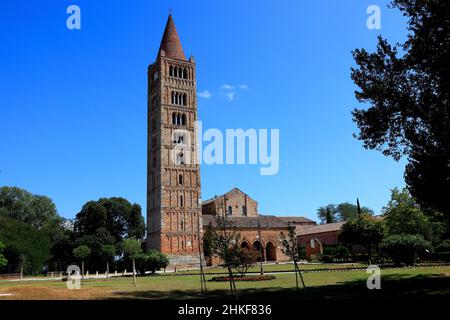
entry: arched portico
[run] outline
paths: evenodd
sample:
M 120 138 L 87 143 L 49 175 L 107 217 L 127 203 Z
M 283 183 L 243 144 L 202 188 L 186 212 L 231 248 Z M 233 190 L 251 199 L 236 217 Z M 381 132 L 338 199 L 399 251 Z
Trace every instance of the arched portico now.
M 267 242 L 266 247 L 266 260 L 269 261 L 276 261 L 277 259 L 277 254 L 275 245 L 271 242 Z
M 253 242 L 253 246 L 257 251 L 259 254 L 258 262 L 259 261 L 265 261 L 264 248 L 263 244 L 262 246 L 259 240 L 257 240 Z

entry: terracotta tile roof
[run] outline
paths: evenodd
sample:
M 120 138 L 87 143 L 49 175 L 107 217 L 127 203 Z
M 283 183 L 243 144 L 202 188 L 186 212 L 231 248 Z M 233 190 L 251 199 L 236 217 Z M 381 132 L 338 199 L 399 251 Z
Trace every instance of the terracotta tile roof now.
M 341 227 L 347 222 L 336 222 L 338 223 L 321 224 L 323 225 L 311 226 L 300 227 L 296 230 L 297 235 L 305 235 L 321 233 L 327 232 L 338 231 L 342 228 Z
M 238 228 L 257 228 L 258 222 L 258 217 L 250 217 L 228 216 L 227 219 L 232 222 L 234 227 Z M 275 216 L 259 215 L 261 227 L 262 229 L 267 227 L 274 228 L 287 228 L 287 223 Z M 210 223 L 214 228 L 215 224 L 215 215 L 203 215 L 203 225 L 207 227 Z
M 314 223 L 316 222 L 312 220 L 305 217 L 299 216 L 278 216 L 276 217 L 288 223 Z
M 161 54 L 162 49 L 166 57 L 174 59 L 182 60 L 186 60 L 178 34 L 172 17 L 173 16 L 169 15 L 163 36 L 158 53 L 158 58 Z

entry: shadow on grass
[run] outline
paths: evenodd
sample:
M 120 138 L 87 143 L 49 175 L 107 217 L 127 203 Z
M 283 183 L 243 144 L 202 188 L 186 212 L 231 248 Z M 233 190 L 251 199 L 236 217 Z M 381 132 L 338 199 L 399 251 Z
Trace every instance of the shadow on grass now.
M 266 288 L 256 288 L 238 289 L 240 300 L 310 300 L 323 299 L 335 300 L 358 299 L 363 300 L 382 299 L 437 298 L 450 298 L 450 277 L 442 275 L 420 275 L 405 277 L 401 275 L 387 275 L 382 277 L 381 284 L 381 290 L 371 290 L 367 289 L 366 282 L 361 280 L 345 282 L 340 284 L 309 287 L 305 290 L 301 289 L 298 291 L 294 288 L 284 288 L 280 287 Z M 198 299 L 219 300 L 228 299 L 232 300 L 228 290 L 219 289 L 221 290 L 210 290 L 207 295 L 201 294 L 199 290 L 144 291 L 118 292 L 110 299 Z

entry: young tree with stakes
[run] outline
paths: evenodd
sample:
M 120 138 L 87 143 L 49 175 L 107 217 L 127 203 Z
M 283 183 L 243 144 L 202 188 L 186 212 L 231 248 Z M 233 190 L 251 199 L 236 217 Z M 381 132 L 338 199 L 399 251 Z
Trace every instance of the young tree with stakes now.
M 76 247 L 73 251 L 73 253 L 74 257 L 82 261 L 82 270 L 81 281 L 83 281 L 84 277 L 84 261 L 88 258 L 91 253 L 91 251 L 89 247 L 85 245 L 83 245 Z
M 217 215 L 215 219 L 216 226 L 211 231 L 211 251 L 215 256 L 219 257 L 228 271 L 230 286 L 230 291 L 237 301 L 238 297 L 237 292 L 232 269 L 235 264 L 237 254 L 239 249 L 238 245 L 240 240 L 240 235 L 230 221 L 228 221 L 226 216 Z
M 121 246 L 124 253 L 125 254 L 131 258 L 133 266 L 133 285 L 136 286 L 136 266 L 135 261 L 139 256 L 142 252 L 141 244 L 140 241 L 132 238 L 128 239 L 126 239 L 122 242 Z
M 288 234 L 287 236 L 281 233 L 282 243 L 282 252 L 293 260 L 294 264 L 294 268 L 296 280 L 296 287 L 299 291 L 298 279 L 298 275 L 300 277 L 304 290 L 306 288 L 302 274 L 298 265 L 298 261 L 300 260 L 299 251 L 300 253 L 300 248 L 297 242 L 297 238 L 295 232 L 295 228 L 292 224 L 288 224 Z

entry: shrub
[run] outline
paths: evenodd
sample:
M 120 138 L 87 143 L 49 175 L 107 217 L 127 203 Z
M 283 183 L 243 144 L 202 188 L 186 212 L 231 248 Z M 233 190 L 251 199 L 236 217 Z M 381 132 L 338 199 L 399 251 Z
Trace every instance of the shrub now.
M 447 239 L 443 241 L 438 245 L 436 247 L 436 252 L 450 252 L 450 239 Z
M 443 261 L 450 262 L 450 251 L 448 252 L 438 252 L 436 255 L 438 260 Z
M 407 265 L 411 265 L 415 263 L 420 255 L 426 252 L 426 250 L 432 251 L 432 247 L 430 242 L 426 241 L 422 236 L 418 235 L 411 235 L 403 234 L 401 235 L 392 235 L 385 238 L 382 242 L 382 247 L 388 254 L 396 264 L 404 263 Z
M 157 272 L 156 271 L 167 267 L 169 263 L 169 258 L 168 260 L 167 256 L 160 252 L 155 250 L 151 250 L 145 254 L 141 254 L 138 259 L 138 268 L 141 274 L 143 275 L 145 274 L 145 270 L 151 271 L 153 273 Z

